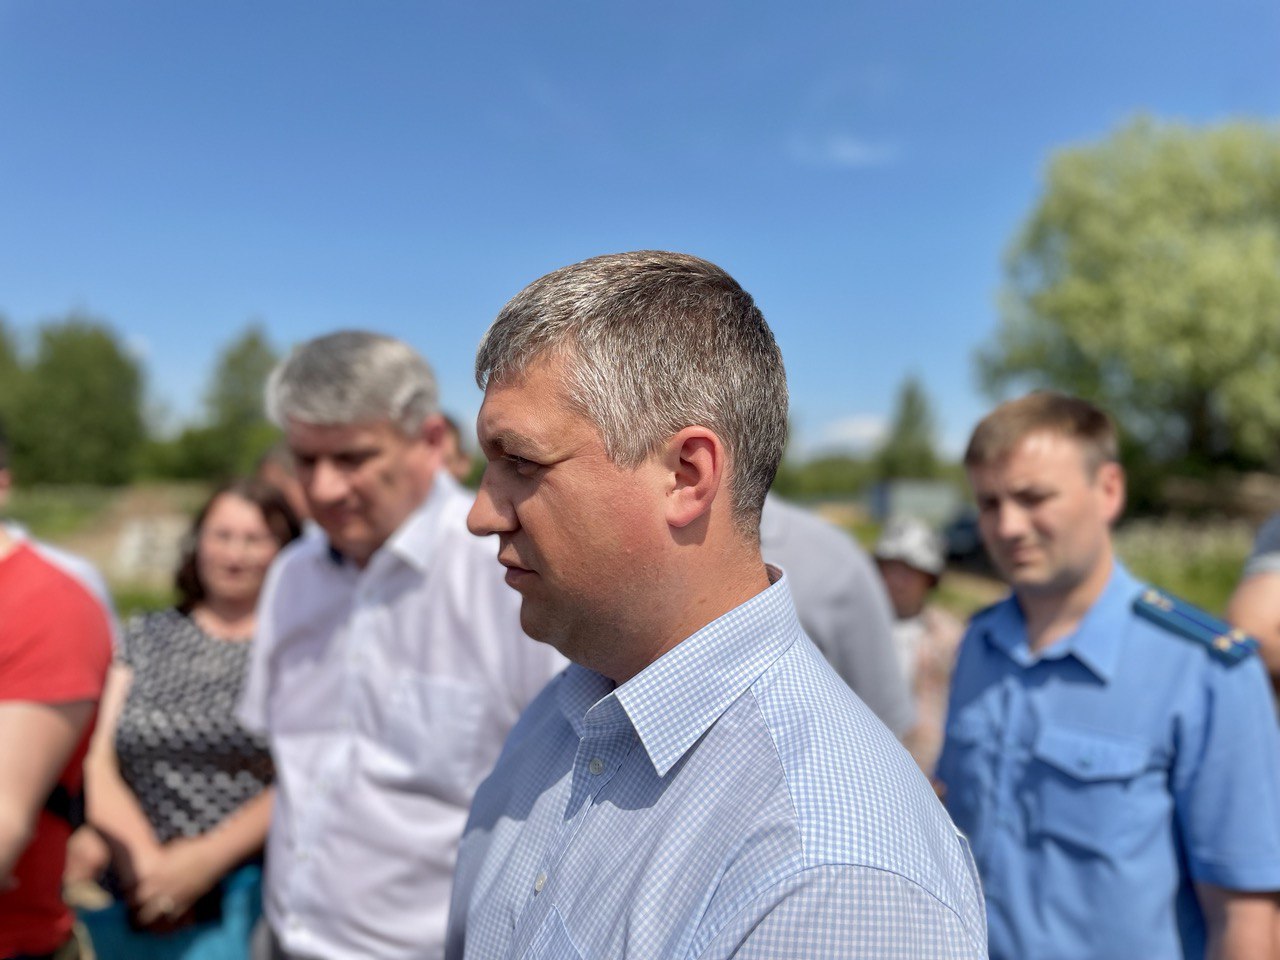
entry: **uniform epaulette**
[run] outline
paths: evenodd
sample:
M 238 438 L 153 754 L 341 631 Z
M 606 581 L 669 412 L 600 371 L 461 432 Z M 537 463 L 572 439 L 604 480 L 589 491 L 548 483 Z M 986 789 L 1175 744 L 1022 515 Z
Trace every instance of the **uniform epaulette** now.
M 1154 588 L 1147 587 L 1134 601 L 1133 609 L 1138 615 L 1167 629 L 1178 636 L 1195 641 L 1207 647 L 1215 658 L 1230 664 L 1238 663 L 1256 652 L 1258 644 L 1254 638 L 1188 603 Z

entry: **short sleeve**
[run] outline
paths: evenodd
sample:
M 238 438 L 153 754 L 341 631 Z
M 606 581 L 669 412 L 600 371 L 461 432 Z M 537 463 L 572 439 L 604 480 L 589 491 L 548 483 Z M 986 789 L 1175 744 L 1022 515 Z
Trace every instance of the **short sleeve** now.
M 47 586 L 33 593 L 21 616 L 10 618 L 3 626 L 6 635 L 0 647 L 0 700 L 19 700 L 55 704 L 99 699 L 111 657 L 111 636 L 106 615 L 97 601 L 84 589 L 64 574 L 56 572 Z
M 1204 695 L 1195 722 L 1187 722 L 1174 771 L 1174 794 L 1177 816 L 1186 845 L 1190 874 L 1195 881 L 1241 891 L 1280 891 L 1280 741 L 1267 682 L 1259 659 L 1252 658 L 1233 667 L 1214 661 L 1207 664 Z
M 981 898 L 976 896 L 962 915 L 916 884 L 896 874 L 862 867 L 838 865 L 811 868 L 789 878 L 762 894 L 736 914 L 695 957 L 699 960 L 775 960 L 780 957 L 803 957 L 807 960 L 840 960 L 851 957 L 874 957 L 880 960 L 986 960 L 986 927 Z
M 1268 519 L 1259 530 L 1256 536 L 1252 551 L 1243 569 L 1243 578 L 1263 573 L 1280 573 L 1280 512 Z

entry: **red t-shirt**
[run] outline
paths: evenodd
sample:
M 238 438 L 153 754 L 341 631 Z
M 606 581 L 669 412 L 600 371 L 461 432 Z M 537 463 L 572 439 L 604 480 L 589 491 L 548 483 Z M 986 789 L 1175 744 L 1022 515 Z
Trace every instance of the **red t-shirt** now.
M 37 555 L 29 546 L 20 545 L 0 561 L 0 701 L 28 701 L 56 704 L 99 699 L 112 654 L 108 618 L 99 603 L 75 580 Z M 0 957 L 23 953 L 51 952 L 70 936 L 73 916 L 61 900 L 61 882 L 70 828 L 66 822 L 42 810 L 33 839 L 13 868 L 18 887 L 0 893 Z M 81 790 L 84 760 L 93 723 L 89 724 L 58 781 L 73 793 Z

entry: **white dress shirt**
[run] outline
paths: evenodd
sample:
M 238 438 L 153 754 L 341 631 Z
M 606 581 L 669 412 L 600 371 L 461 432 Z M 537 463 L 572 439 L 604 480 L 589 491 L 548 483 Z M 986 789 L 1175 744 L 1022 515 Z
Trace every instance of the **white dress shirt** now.
M 440 958 L 456 851 L 472 795 L 492 766 L 521 710 L 565 663 L 553 649 L 529 639 L 519 627 L 519 595 L 504 584 L 495 538 L 476 539 L 464 527 L 471 498 L 441 471 L 425 501 L 361 570 L 332 552 L 323 537 L 303 537 L 282 552 L 268 575 L 261 602 L 258 633 L 239 712 L 245 726 L 268 733 L 277 769 L 277 795 L 267 847 L 266 914 L 286 953 L 304 958 Z

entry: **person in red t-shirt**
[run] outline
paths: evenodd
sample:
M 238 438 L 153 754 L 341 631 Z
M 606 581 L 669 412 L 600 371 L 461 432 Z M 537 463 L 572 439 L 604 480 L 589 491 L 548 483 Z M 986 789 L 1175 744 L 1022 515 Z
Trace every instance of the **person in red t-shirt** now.
M 56 787 L 74 797 L 82 787 L 82 766 L 111 655 L 110 629 L 103 608 L 81 585 L 0 527 L 0 958 L 51 954 L 71 938 L 73 917 L 61 899 L 61 883 L 70 823 L 45 807 Z

